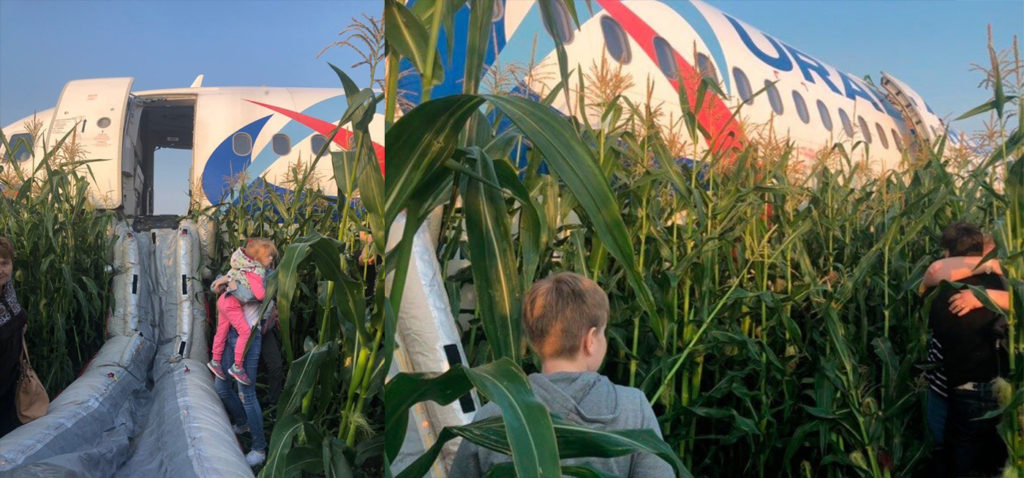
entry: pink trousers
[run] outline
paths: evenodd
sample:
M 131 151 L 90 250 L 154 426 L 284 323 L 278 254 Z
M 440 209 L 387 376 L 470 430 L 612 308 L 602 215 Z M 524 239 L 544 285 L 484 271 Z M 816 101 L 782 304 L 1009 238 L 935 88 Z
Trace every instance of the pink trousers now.
M 225 348 L 229 326 L 235 329 L 239 335 L 234 352 L 234 364 L 244 364 L 244 352 L 252 331 L 247 322 L 239 300 L 226 294 L 222 294 L 217 300 L 218 318 L 212 349 L 212 359 L 220 362 Z

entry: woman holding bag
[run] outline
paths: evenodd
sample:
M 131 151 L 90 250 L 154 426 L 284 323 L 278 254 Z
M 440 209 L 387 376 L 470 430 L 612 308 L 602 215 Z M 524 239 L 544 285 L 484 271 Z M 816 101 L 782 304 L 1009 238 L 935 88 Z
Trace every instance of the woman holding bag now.
M 13 284 L 13 246 L 10 240 L 5 237 L 0 237 L 0 438 L 21 425 L 15 403 L 18 381 L 21 371 L 19 363 L 22 350 L 24 333 L 27 327 L 27 313 L 18 303 Z

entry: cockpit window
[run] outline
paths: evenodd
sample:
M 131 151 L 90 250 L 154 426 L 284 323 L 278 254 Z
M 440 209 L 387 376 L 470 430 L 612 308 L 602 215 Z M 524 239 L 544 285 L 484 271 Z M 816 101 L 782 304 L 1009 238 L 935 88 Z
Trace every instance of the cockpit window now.
M 33 142 L 31 134 L 27 133 L 19 133 L 11 136 L 8 143 L 11 149 L 6 152 L 5 157 L 9 160 L 12 158 L 17 161 L 25 161 L 31 158 L 33 149 Z
M 621 64 L 628 64 L 631 59 L 631 52 L 628 39 L 624 31 L 617 21 L 609 16 L 603 16 L 600 21 L 605 45 L 611 57 Z

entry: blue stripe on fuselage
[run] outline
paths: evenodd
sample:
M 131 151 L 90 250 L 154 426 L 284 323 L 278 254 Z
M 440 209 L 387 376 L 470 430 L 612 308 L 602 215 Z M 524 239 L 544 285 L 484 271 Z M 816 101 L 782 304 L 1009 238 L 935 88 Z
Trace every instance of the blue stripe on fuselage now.
M 719 67 L 718 77 L 724 82 L 726 93 L 731 95 L 731 73 L 719 40 L 713 29 L 704 16 L 691 1 L 684 2 L 668 2 L 664 3 L 671 8 L 672 8 L 684 18 L 695 31 L 702 40 L 709 50 L 715 62 Z

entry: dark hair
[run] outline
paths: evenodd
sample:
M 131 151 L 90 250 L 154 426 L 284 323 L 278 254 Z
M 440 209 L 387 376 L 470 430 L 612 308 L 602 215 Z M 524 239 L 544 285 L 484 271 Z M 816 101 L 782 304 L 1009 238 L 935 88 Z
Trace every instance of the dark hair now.
M 941 246 L 948 251 L 950 256 L 979 256 L 983 254 L 985 240 L 984 235 L 977 226 L 964 222 L 956 222 L 946 227 L 943 231 L 941 239 Z
M 0 258 L 9 259 L 7 260 L 13 261 L 14 257 L 14 251 L 12 242 L 6 237 L 0 236 Z

